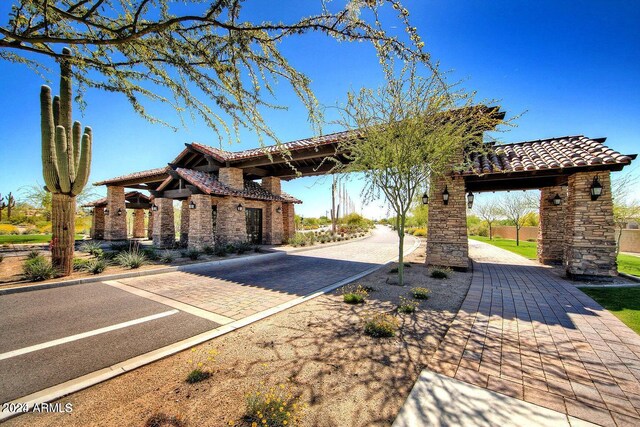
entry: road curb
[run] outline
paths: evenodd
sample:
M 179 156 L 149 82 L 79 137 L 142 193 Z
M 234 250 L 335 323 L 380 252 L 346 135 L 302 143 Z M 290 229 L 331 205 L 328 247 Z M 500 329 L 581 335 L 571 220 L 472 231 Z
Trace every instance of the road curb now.
M 0 295 L 4 295 L 25 292 L 84 284 L 100 282 L 161 274 L 172 272 L 196 272 L 202 269 L 221 266 L 230 266 L 247 262 L 262 261 L 280 257 L 286 256 L 287 252 L 275 252 L 260 255 L 244 256 L 228 259 L 218 260 L 172 267 L 166 267 L 155 269 L 122 273 L 93 277 L 41 284 L 23 286 L 0 289 Z
M 140 367 L 165 358 L 174 354 L 238 329 L 330 292 L 338 288 L 361 278 L 387 266 L 392 263 L 398 261 L 396 256 L 384 263 L 319 289 L 311 293 L 266 310 L 170 345 L 152 351 L 102 369 L 31 394 L 6 403 L 26 403 L 30 408 L 37 404 L 50 402 L 133 370 Z M 415 244 L 403 255 L 409 255 L 420 247 L 420 240 L 412 235 Z M 0 421 L 8 419 L 22 414 L 11 412 L 1 412 Z M 286 253 L 277 253 L 283 257 Z M 227 261 L 239 260 L 239 258 Z

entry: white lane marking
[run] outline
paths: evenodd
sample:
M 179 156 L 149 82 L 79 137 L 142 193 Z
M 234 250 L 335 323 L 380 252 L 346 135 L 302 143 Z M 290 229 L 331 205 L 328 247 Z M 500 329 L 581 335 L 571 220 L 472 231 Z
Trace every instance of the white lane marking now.
M 0 354 L 0 360 L 3 360 L 43 349 L 59 345 L 97 335 L 120 329 L 139 324 L 179 313 L 179 310 L 171 310 L 169 311 L 163 312 L 137 319 L 105 327 L 90 331 L 43 343 L 8 352 Z

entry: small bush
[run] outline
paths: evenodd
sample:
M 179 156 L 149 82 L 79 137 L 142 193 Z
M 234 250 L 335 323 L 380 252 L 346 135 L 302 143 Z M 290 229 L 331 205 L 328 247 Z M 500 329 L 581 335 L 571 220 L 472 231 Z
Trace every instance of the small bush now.
M 201 255 L 201 253 L 198 249 L 194 248 L 191 248 L 186 251 L 182 252 L 182 256 L 184 257 L 188 257 L 189 259 L 194 260 L 194 261 L 199 259 Z
M 399 326 L 398 320 L 393 316 L 387 313 L 375 313 L 368 315 L 365 321 L 364 333 L 372 337 L 376 338 L 393 337 L 395 334 Z
M 73 261 L 73 270 L 76 271 L 82 271 L 86 270 L 86 268 L 90 260 L 86 259 L 78 258 L 74 258 Z
M 406 298 L 402 297 L 400 297 L 400 303 L 397 308 L 399 313 L 409 314 L 415 312 L 415 311 L 419 304 L 418 302 L 410 300 Z
M 251 426 L 272 426 L 276 427 L 295 426 L 300 423 L 305 406 L 300 403 L 298 399 L 294 398 L 292 392 L 287 385 L 283 384 L 267 388 L 263 383 L 258 390 L 251 392 L 246 395 L 246 400 L 247 410 L 245 418 L 252 423 Z
M 254 253 L 260 253 L 261 251 L 261 250 L 260 246 L 256 245 L 252 247 L 254 248 L 253 249 Z
M 427 233 L 427 232 L 426 228 L 416 228 L 413 232 L 412 234 L 417 237 L 425 237 Z
M 136 250 L 131 250 L 129 251 L 124 251 L 119 253 L 115 256 L 114 260 L 118 265 L 132 269 L 136 269 L 140 267 L 145 264 L 146 258 L 144 254 Z
M 343 301 L 348 304 L 360 304 L 364 302 L 369 293 L 362 285 L 348 285 L 342 288 Z
M 249 242 L 244 241 L 246 242 L 239 242 L 235 244 L 234 248 L 236 253 L 240 255 L 251 250 L 253 245 Z
M 32 250 L 28 252 L 27 257 L 26 255 L 27 260 L 29 260 L 37 258 L 41 256 L 40 252 L 37 250 Z
M 432 278 L 439 279 L 444 279 L 448 278 L 451 271 L 450 269 L 441 267 L 436 267 L 432 269 L 431 270 L 430 275 Z
M 0 235 L 9 235 L 20 234 L 18 233 L 18 229 L 16 226 L 8 224 L 0 224 Z
M 101 259 L 93 259 L 95 260 L 90 260 L 86 266 L 85 270 L 93 274 L 99 274 L 103 272 L 106 268 L 107 267 L 107 263 L 105 260 Z
M 80 247 L 80 251 L 83 252 L 88 253 L 93 256 L 98 257 L 102 256 L 103 252 L 104 252 L 101 246 L 98 242 L 84 242 Z
M 121 252 L 128 251 L 130 248 L 130 244 L 127 242 L 114 242 L 116 243 L 111 243 L 109 247 L 113 251 L 117 252 Z
M 189 361 L 193 368 L 187 376 L 185 382 L 192 384 L 208 379 L 212 375 L 211 371 L 212 365 L 215 360 L 216 355 L 218 354 L 217 350 L 213 349 L 207 351 L 200 349 L 193 348 L 191 351 L 191 358 Z
M 174 254 L 170 251 L 169 250 L 165 250 L 160 257 L 160 261 L 164 263 L 172 263 L 174 260 Z
M 204 247 L 203 245 L 202 251 L 207 255 L 214 255 L 215 253 L 215 249 L 213 246 L 209 245 L 205 245 Z
M 147 427 L 182 427 L 186 424 L 179 418 L 175 416 L 170 416 L 163 413 L 157 413 L 148 418 L 144 426 Z
M 160 258 L 160 256 L 155 248 L 146 248 L 141 251 L 141 253 L 149 260 L 154 261 L 158 261 Z
M 422 287 L 418 287 L 411 289 L 411 295 L 416 299 L 428 299 L 431 291 L 429 289 Z
M 208 379 L 211 375 L 211 373 L 206 371 L 196 368 L 189 373 L 186 379 L 186 382 L 191 384 L 199 382 Z
M 55 271 L 51 263 L 47 260 L 42 255 L 38 255 L 38 256 L 27 260 L 24 262 L 23 267 L 24 276 L 31 281 L 40 281 L 49 279 L 55 276 Z
M 0 254 L 0 264 L 4 259 L 4 254 Z

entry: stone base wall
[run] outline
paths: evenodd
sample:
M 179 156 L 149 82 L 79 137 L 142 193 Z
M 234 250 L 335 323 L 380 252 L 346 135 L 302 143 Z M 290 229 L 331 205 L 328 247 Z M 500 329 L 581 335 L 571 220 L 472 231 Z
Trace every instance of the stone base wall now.
M 282 238 L 284 242 L 288 241 L 295 233 L 295 205 L 292 203 L 283 203 L 282 206 L 283 235 Z
M 91 228 L 90 233 L 91 238 L 97 240 L 103 240 L 105 232 L 105 222 L 104 207 L 93 207 L 92 224 Z
M 247 240 L 246 221 L 246 215 L 244 210 L 245 202 L 244 198 L 235 197 L 225 197 L 217 200 L 217 221 L 215 233 L 221 238 L 226 240 L 231 243 L 238 242 L 243 242 Z M 243 210 L 238 212 L 237 206 L 242 203 Z
M 212 204 L 210 195 L 201 194 L 196 195 L 192 195 L 190 201 L 196 204 L 196 209 L 187 209 L 188 223 L 188 246 L 191 248 L 201 249 L 205 246 L 214 244 L 214 233 L 212 219 Z M 183 215 L 185 215 L 184 208 L 183 209 Z
M 157 211 L 153 212 L 153 244 L 159 247 L 170 247 L 174 245 L 175 241 L 175 232 L 174 217 L 173 202 L 171 199 L 163 198 L 155 198 L 155 204 L 159 207 Z
M 564 255 L 565 210 L 567 203 L 567 192 L 566 187 L 556 186 L 540 188 L 541 195 L 539 212 L 540 224 L 538 228 L 537 249 L 537 257 L 539 262 L 543 264 L 562 264 Z M 552 200 L 557 195 L 561 196 L 562 201 L 557 207 Z
M 180 230 L 180 241 L 179 239 L 181 245 L 186 245 L 189 241 L 189 227 L 190 215 L 189 204 L 191 199 L 181 201 L 181 216 L 180 221 L 181 219 Z
M 436 180 L 432 183 L 429 201 L 427 242 L 426 251 L 426 265 L 445 266 L 462 270 L 469 269 L 466 212 L 466 197 L 464 181 L 462 177 L 447 178 Z M 446 186 L 449 196 L 449 200 L 446 206 L 441 195 Z
M 144 209 L 135 209 L 133 213 L 133 238 L 141 238 L 141 239 L 146 237 L 145 222 L 145 213 Z
M 610 184 L 610 174 L 607 170 L 603 172 L 581 172 L 570 175 L 568 182 L 568 197 L 566 210 L 564 263 L 568 277 L 579 278 L 595 276 L 617 276 L 615 233 L 613 217 L 613 208 Z M 602 195 L 595 201 L 591 201 L 590 190 L 593 180 L 597 176 L 603 188 Z
M 264 241 L 267 244 L 282 244 L 283 240 L 283 217 L 282 202 L 268 202 L 264 214 L 266 226 L 266 231 L 263 235 Z M 279 208 L 280 212 L 277 212 Z
M 105 231 L 104 236 L 105 240 L 127 240 L 127 235 L 126 212 L 124 187 L 114 186 L 107 186 L 107 209 L 109 210 L 109 214 L 105 216 Z M 121 215 L 116 214 L 120 208 L 121 212 Z
M 244 190 L 244 182 L 243 173 L 242 169 L 238 168 L 228 167 L 224 167 L 219 169 L 218 178 L 221 183 L 226 185 L 233 189 L 240 190 Z

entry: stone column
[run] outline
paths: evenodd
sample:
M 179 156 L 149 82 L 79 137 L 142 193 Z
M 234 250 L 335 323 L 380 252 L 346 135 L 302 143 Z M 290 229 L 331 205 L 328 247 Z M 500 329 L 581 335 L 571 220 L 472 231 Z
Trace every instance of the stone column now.
M 183 245 L 187 245 L 189 241 L 189 230 L 190 212 L 189 205 L 190 199 L 181 201 L 181 213 L 180 236 L 180 242 L 181 246 Z
M 281 186 L 281 182 L 280 178 L 276 177 L 264 177 L 262 179 L 261 186 L 271 193 L 275 195 L 282 195 Z
M 569 175 L 565 227 L 565 239 L 564 262 L 567 274 L 571 278 L 579 279 L 597 276 L 604 277 L 617 275 L 615 232 L 613 213 L 613 207 L 609 171 L 601 172 L 582 172 Z M 590 188 L 596 175 L 602 187 L 602 195 L 595 201 L 591 201 Z
M 145 227 L 145 213 L 144 209 L 134 209 L 133 214 L 133 238 L 144 239 L 146 234 Z
M 537 255 L 538 261 L 542 264 L 562 264 L 564 253 L 564 230 L 565 210 L 567 202 L 567 194 L 566 187 L 558 186 L 540 188 L 539 228 L 538 226 L 537 251 Z M 553 200 L 556 195 L 559 195 L 561 199 L 560 205 L 554 205 Z
M 147 212 L 147 220 L 148 218 L 147 227 L 147 238 L 152 240 L 153 236 L 153 213 L 151 209 L 150 208 Z
M 156 198 L 154 202 L 159 209 L 153 213 L 153 244 L 159 247 L 170 247 L 174 245 L 175 241 L 175 230 L 174 219 L 173 200 L 165 198 Z
M 243 171 L 239 168 L 225 167 L 219 169 L 218 180 L 223 184 L 233 189 L 238 190 L 243 190 L 244 188 Z
M 114 186 L 107 186 L 107 209 L 109 210 L 109 214 L 105 216 L 105 240 L 127 240 L 127 235 L 126 212 L 124 187 Z M 117 215 L 120 209 L 121 214 Z
M 282 206 L 283 233 L 283 242 L 289 240 L 295 233 L 295 205 L 292 203 L 283 203 Z
M 428 223 L 426 254 L 426 265 L 445 266 L 461 270 L 469 269 L 467 226 L 466 219 L 466 196 L 464 179 L 459 176 L 439 179 L 432 182 L 431 191 L 429 200 Z M 448 205 L 444 204 L 442 193 L 446 188 L 449 194 Z
M 188 230 L 188 246 L 191 248 L 201 249 L 205 246 L 214 244 L 214 233 L 212 219 L 212 211 L 211 196 L 204 194 L 192 195 L 190 200 L 196 205 L 195 209 L 191 209 L 189 213 Z
M 224 197 L 219 200 L 217 206 L 217 221 L 215 235 L 228 242 L 243 242 L 247 240 L 246 219 L 244 199 L 239 197 Z M 240 212 L 237 207 L 240 203 L 244 207 Z
M 268 202 L 265 210 L 266 232 L 264 238 L 265 244 L 282 244 L 283 240 L 283 203 L 279 202 Z
M 103 240 L 105 232 L 105 222 L 104 207 L 94 207 L 92 217 L 91 238 L 97 240 Z

